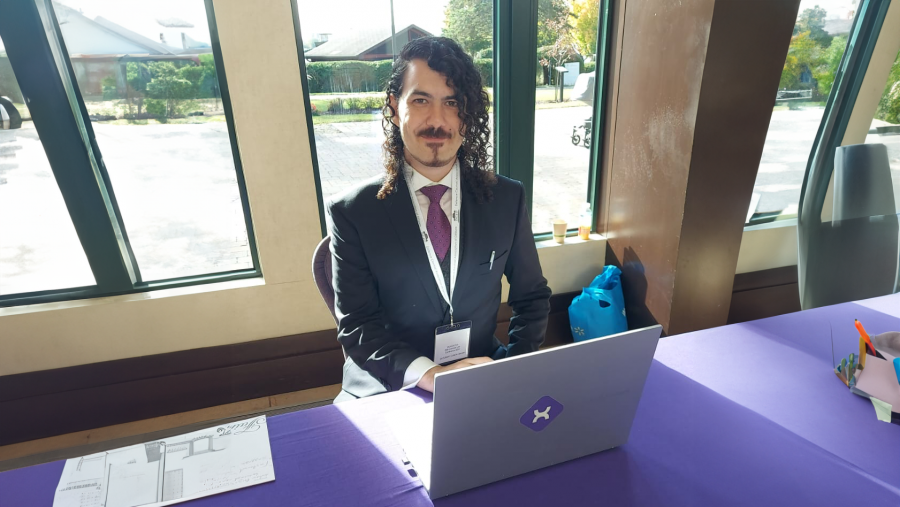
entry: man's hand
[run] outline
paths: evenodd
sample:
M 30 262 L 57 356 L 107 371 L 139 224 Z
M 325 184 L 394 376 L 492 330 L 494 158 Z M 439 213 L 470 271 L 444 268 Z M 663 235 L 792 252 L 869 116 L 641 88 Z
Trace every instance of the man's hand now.
M 434 376 L 438 373 L 464 368 L 493 361 L 488 357 L 477 357 L 475 358 L 468 358 L 462 359 L 452 364 L 445 366 L 435 366 L 428 370 L 422 377 L 417 384 L 417 387 L 433 393 L 434 390 Z

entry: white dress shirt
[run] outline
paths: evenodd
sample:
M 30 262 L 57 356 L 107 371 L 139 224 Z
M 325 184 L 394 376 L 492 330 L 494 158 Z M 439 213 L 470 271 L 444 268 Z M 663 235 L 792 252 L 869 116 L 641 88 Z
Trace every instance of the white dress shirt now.
M 443 185 L 449 188 L 442 196 L 439 205 L 449 220 L 451 219 L 452 205 L 452 192 L 456 190 L 452 184 L 452 169 L 440 182 L 434 182 L 421 174 L 408 164 L 404 162 L 404 170 L 406 175 L 410 175 L 411 188 L 413 189 L 423 217 L 427 217 L 430 204 L 429 198 L 420 191 L 424 186 Z M 410 364 L 404 374 L 403 389 L 414 388 L 429 369 L 439 366 L 426 356 L 420 356 Z M 454 169 L 459 170 L 458 161 L 454 164 Z

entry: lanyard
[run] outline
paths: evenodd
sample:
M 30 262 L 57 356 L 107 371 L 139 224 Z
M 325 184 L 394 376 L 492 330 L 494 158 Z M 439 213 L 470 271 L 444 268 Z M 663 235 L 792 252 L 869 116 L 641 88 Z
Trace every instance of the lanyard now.
M 456 162 L 451 170 L 451 185 L 452 211 L 450 219 L 451 225 L 451 251 L 450 294 L 447 293 L 442 270 L 427 232 L 427 226 L 411 183 L 411 175 L 410 171 L 404 171 L 406 181 L 419 226 L 420 232 L 425 244 L 425 249 L 433 275 L 442 296 L 449 306 L 451 325 L 453 321 L 453 314 L 452 297 L 457 277 L 459 260 L 461 193 L 459 162 Z

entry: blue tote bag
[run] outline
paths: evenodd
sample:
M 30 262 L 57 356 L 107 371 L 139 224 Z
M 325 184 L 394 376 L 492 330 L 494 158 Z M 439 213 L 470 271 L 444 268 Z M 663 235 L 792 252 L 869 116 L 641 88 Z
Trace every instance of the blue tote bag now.
M 621 270 L 614 266 L 606 266 L 601 274 L 596 277 L 589 287 L 584 288 L 582 294 L 574 299 L 569 308 L 570 325 L 574 340 L 579 341 L 600 337 L 627 331 L 627 325 L 621 281 Z

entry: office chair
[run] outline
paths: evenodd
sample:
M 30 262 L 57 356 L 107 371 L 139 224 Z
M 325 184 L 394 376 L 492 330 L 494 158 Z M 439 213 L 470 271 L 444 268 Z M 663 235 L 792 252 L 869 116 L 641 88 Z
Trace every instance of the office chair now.
M 317 246 L 314 252 L 312 262 L 312 269 L 313 277 L 322 298 L 331 313 L 336 325 L 337 325 L 337 320 L 335 312 L 335 295 L 332 283 L 332 256 L 330 250 L 330 236 L 326 236 Z M 343 355 L 346 361 L 347 356 L 346 352 L 341 345 Z
M 337 320 L 335 312 L 335 295 L 332 283 L 332 256 L 330 250 L 330 236 L 326 236 L 317 246 L 314 252 L 312 263 L 312 269 L 313 277 L 322 298 L 325 303 L 328 307 L 337 325 Z

